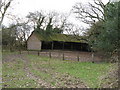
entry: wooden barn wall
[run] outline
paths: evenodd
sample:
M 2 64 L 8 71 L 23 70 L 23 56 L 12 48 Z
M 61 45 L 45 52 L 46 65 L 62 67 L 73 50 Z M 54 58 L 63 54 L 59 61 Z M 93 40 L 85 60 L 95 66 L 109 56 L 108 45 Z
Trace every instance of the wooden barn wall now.
M 41 50 L 41 42 L 33 33 L 29 38 L 27 42 L 27 49 L 30 50 Z

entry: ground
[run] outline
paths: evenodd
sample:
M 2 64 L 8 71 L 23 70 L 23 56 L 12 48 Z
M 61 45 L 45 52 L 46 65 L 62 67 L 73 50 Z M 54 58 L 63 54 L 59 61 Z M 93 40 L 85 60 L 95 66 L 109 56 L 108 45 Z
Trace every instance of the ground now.
M 2 77 L 3 81 L 2 86 L 5 88 L 21 88 L 19 87 L 28 88 L 39 88 L 43 87 L 45 88 L 49 87 L 50 88 L 60 88 L 64 87 L 71 88 L 86 88 L 90 87 L 91 88 L 95 88 L 99 87 L 99 76 L 106 74 L 109 69 L 110 63 L 101 63 L 83 62 L 78 62 L 70 60 L 64 60 L 51 58 L 51 59 L 48 57 L 35 55 L 29 52 L 29 54 L 26 52 L 22 52 L 22 54 L 21 54 L 18 52 L 9 53 L 7 52 L 3 52 L 3 62 L 2 71 L 3 69 Z

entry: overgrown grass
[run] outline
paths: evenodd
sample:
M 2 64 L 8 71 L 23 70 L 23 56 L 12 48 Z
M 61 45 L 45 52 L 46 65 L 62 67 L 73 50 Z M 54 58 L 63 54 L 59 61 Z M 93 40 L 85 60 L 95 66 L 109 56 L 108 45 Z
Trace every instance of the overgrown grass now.
M 34 80 L 27 77 L 26 78 L 26 74 L 24 70 L 23 71 L 24 65 L 24 63 L 19 59 L 17 59 L 11 62 L 7 62 L 3 64 L 2 69 L 3 72 L 2 73 L 3 84 L 2 85 L 3 87 L 16 88 L 20 88 L 20 87 L 24 88 L 28 88 L 32 86 L 32 87 L 36 87 L 37 85 L 35 84 L 37 84 L 35 80 L 34 82 Z
M 17 54 L 21 53 L 18 51 L 12 52 L 8 50 L 4 50 L 0 53 L 5 56 L 6 55 Z M 2 55 L 2 57 L 3 57 L 3 56 Z
M 80 78 L 88 87 L 93 88 L 98 88 L 99 86 L 100 80 L 99 82 L 99 77 L 107 73 L 109 69 L 110 63 L 100 63 L 82 62 L 68 61 L 64 61 L 59 59 L 55 59 L 41 56 L 33 55 L 26 55 L 29 61 L 28 62 L 28 68 L 29 68 L 31 73 L 32 73 L 41 79 L 45 80 L 46 82 L 51 83 L 54 87 L 56 81 L 50 79 L 53 79 L 51 74 L 53 74 L 57 72 L 61 74 L 67 73 L 68 74 L 74 77 Z M 2 72 L 3 70 L 2 76 L 4 81 L 2 85 L 6 87 L 13 88 L 25 87 L 29 88 L 33 88 L 37 87 L 37 83 L 36 81 L 32 79 L 27 77 L 24 69 L 25 63 L 19 58 L 20 59 L 15 59 L 15 60 L 11 62 L 7 62 L 3 63 Z M 5 55 L 9 55 L 12 53 L 5 53 Z M 63 85 L 64 87 L 64 83 L 62 83 Z M 14 54 L 13 52 L 12 54 Z
M 78 62 L 64 61 L 55 59 L 51 59 L 44 57 L 40 56 L 42 57 L 38 57 L 37 55 L 29 55 L 30 62 L 34 62 L 33 66 L 42 67 L 42 68 L 46 68 L 54 70 L 54 72 L 67 73 L 71 75 L 79 78 L 91 88 L 98 88 L 99 86 L 100 80 L 99 82 L 99 77 L 102 75 L 106 74 L 109 69 L 109 66 L 112 64 L 108 63 L 99 63 L 83 62 Z M 45 74 L 44 76 L 42 77 L 46 76 Z M 46 74 L 48 73 L 44 73 Z
M 61 72 L 66 72 L 76 77 L 78 77 L 84 81 L 84 83 L 86 83 L 89 87 L 93 88 L 94 87 L 98 87 L 99 81 L 99 76 L 103 75 L 108 69 L 107 65 L 105 64 L 100 64 L 86 63 L 71 63 L 73 64 L 69 63 L 65 63 L 63 64 L 59 67 L 56 69 Z

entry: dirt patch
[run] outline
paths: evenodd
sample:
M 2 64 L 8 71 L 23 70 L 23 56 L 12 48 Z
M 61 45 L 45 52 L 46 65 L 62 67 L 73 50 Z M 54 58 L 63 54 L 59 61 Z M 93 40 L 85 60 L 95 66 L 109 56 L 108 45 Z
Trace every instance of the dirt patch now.
M 54 82 L 54 86 L 51 86 L 55 88 L 57 87 L 60 88 L 87 88 L 87 86 L 78 78 L 72 76 L 67 73 L 65 73 L 53 72 L 55 71 L 49 68 L 40 68 L 32 67 L 35 69 L 40 72 L 43 72 L 49 74 L 51 76 L 50 80 L 47 80 L 48 82 L 53 84 Z
M 44 80 L 40 79 L 41 78 L 33 74 L 28 66 L 30 64 L 29 60 L 25 55 L 21 55 L 21 58 L 25 64 L 24 67 L 25 73 L 26 71 L 26 76 L 33 79 L 38 83 L 37 86 L 38 87 L 46 87 L 44 88 L 54 87 L 49 83 L 45 82 Z

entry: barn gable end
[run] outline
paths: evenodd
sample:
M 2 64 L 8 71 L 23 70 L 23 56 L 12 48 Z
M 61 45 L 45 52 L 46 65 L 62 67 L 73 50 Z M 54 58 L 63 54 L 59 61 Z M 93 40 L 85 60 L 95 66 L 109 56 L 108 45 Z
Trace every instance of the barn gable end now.
M 36 36 L 33 32 L 29 38 L 28 37 L 27 44 L 27 50 L 41 50 L 41 42 Z

